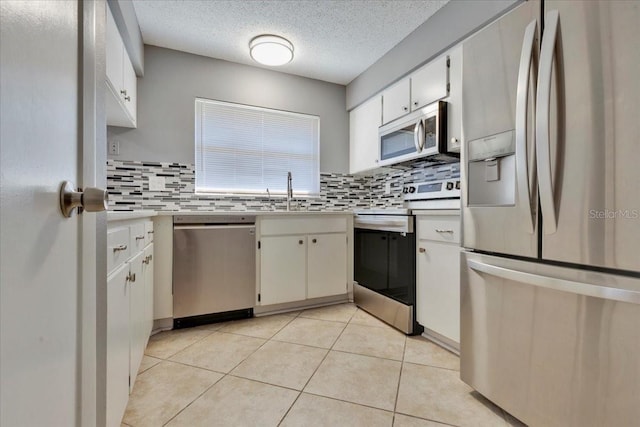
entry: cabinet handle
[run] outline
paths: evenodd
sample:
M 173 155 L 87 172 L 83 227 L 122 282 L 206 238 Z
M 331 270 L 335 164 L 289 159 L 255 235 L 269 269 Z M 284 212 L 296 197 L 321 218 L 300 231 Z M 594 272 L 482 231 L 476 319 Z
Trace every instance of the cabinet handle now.
M 426 253 L 426 249 L 421 247 L 420 249 L 419 247 L 419 253 Z
M 312 239 L 312 243 L 317 243 L 317 239 L 313 238 L 315 239 Z
M 135 238 L 136 242 L 138 240 L 142 240 L 144 239 L 144 235 L 139 235 L 141 236 L 136 236 Z
M 454 231 L 450 229 L 436 229 L 434 230 L 438 233 L 454 233 Z
M 127 249 L 127 245 L 125 244 L 121 244 L 123 245 L 120 245 L 113 247 L 113 252 L 123 251 Z
M 124 89 L 120 90 L 120 92 L 121 94 L 126 96 L 127 94 L 127 93 L 126 89 Z
M 134 282 L 136 281 L 136 274 L 134 273 L 129 273 L 126 279 L 127 281 Z
M 303 240 L 299 240 L 298 242 L 301 246 L 303 244 Z
M 154 234 L 154 232 L 152 229 L 151 231 L 147 231 L 147 234 Z
M 130 96 L 125 96 L 124 99 L 126 101 L 130 101 L 131 100 Z

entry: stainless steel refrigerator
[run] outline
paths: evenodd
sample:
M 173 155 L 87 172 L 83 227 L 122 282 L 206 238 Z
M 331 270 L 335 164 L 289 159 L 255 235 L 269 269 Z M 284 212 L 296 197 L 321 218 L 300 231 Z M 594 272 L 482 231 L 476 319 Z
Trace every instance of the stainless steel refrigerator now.
M 546 426 L 637 425 L 640 419 L 640 1 L 530 1 L 522 4 L 463 43 L 463 86 L 462 219 L 464 248 L 461 257 L 461 379 L 526 424 Z

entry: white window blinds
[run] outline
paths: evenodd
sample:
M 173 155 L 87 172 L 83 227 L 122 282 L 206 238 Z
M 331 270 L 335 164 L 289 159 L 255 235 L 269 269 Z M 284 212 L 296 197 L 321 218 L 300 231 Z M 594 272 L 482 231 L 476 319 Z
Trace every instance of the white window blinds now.
M 196 192 L 202 193 L 265 194 L 267 187 L 272 194 L 286 194 L 288 172 L 292 173 L 294 194 L 299 196 L 319 194 L 319 117 L 315 116 L 196 98 L 195 148 L 196 178 Z

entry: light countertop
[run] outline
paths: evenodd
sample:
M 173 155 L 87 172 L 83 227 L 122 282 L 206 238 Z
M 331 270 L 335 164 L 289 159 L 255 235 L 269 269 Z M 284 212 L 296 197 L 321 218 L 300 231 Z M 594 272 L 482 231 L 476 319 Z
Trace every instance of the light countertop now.
M 141 210 L 143 211 L 111 211 L 107 212 L 107 221 L 109 222 L 127 220 L 145 218 L 150 218 L 156 216 L 157 212 L 149 210 L 147 211 Z
M 145 218 L 150 218 L 156 216 L 170 216 L 183 215 L 196 216 L 227 215 L 278 216 L 302 216 L 325 215 L 352 215 L 353 211 L 261 211 L 193 211 L 189 210 L 173 211 L 159 211 L 144 210 L 140 211 L 111 211 L 107 213 L 107 218 L 108 222 Z
M 213 215 L 241 215 L 248 216 L 246 215 L 265 216 L 295 216 L 318 215 L 352 215 L 353 211 L 279 211 L 281 210 L 273 211 L 194 211 L 184 210 L 182 211 L 159 211 L 155 213 L 159 216 L 192 215 L 194 216 Z

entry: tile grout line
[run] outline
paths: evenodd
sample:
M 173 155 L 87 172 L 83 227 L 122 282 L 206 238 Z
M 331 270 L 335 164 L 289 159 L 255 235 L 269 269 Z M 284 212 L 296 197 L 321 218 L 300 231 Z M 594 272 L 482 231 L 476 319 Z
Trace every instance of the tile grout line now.
M 394 404 L 393 415 L 393 420 L 392 424 L 395 424 L 395 420 L 398 400 L 400 387 L 402 379 L 402 375 L 404 368 L 404 361 L 407 345 L 407 338 L 405 334 L 405 337 L 403 345 L 402 357 L 399 376 L 396 391 L 396 396 Z
M 331 350 L 331 349 L 335 343 L 335 340 L 332 345 L 329 349 L 325 349 L 326 352 L 323 358 L 317 366 L 313 373 L 309 377 L 300 391 L 298 395 L 294 401 L 285 413 L 277 425 L 280 426 L 285 419 L 304 391 L 307 386 L 322 364 L 323 364 Z M 336 340 L 340 337 L 348 324 L 347 322 L 338 336 Z M 303 311 L 298 314 L 298 318 L 304 312 Z M 321 319 L 313 319 L 316 320 L 323 320 Z
M 213 387 L 218 383 L 228 376 L 233 376 L 229 374 L 234 369 L 242 363 L 249 357 L 254 354 L 268 342 L 271 340 L 266 338 L 264 342 L 251 353 L 241 361 L 232 368 L 229 372 L 225 374 L 195 398 L 187 405 L 179 411 L 165 423 L 162 425 L 165 426 L 178 416 L 178 415 L 184 411 L 200 398 Z M 291 320 L 284 325 L 274 333 L 274 335 L 291 322 L 295 318 L 291 316 Z M 214 333 L 221 331 L 217 329 Z M 190 347 L 194 343 L 184 348 Z M 213 372 L 220 373 L 215 371 L 210 371 Z M 213 335 L 210 334 L 206 336 Z M 175 356 L 175 354 L 172 356 L 171 357 Z M 167 361 L 174 362 L 169 360 Z M 201 338 L 204 339 L 205 337 Z

